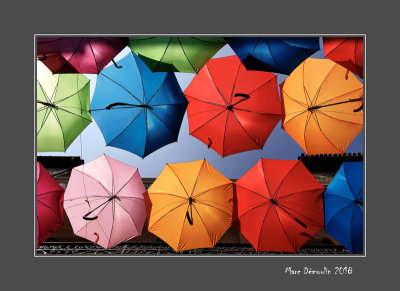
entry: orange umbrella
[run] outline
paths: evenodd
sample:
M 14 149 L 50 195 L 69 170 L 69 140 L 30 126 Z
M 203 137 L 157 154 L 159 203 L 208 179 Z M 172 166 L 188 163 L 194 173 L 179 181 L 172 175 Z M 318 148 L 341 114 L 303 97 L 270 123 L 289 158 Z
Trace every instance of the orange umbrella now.
M 214 168 L 205 160 L 173 164 L 167 164 L 159 176 L 148 190 L 148 197 L 151 203 L 151 210 L 149 214 L 148 230 L 162 239 L 176 251 L 181 251 L 198 248 L 214 247 L 220 238 L 230 226 L 232 221 L 233 183 Z
M 363 84 L 351 73 L 345 78 L 347 69 L 328 59 L 315 59 L 309 58 L 294 70 L 281 86 L 282 110 L 282 127 L 302 148 L 308 155 L 321 154 L 343 154 L 351 142 L 363 128 L 363 110 L 358 109 L 362 105 L 363 95 Z

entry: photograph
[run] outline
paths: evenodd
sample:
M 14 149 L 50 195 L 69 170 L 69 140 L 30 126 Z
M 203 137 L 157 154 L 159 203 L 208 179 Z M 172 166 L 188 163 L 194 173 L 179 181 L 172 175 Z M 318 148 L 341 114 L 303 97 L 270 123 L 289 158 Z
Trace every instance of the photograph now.
M 33 50 L 35 151 L 32 228 L 31 243 L 35 259 L 49 257 L 119 257 L 156 257 L 160 259 L 190 257 L 196 261 L 200 257 L 270 258 L 366 258 L 368 248 L 366 215 L 367 207 L 365 148 L 367 95 L 365 78 L 367 65 L 366 33 L 321 34 L 102 34 L 38 34 L 34 36 Z M 322 269 L 313 266 L 298 268 L 288 263 L 280 272 L 290 275 L 303 274 L 331 275 L 334 271 L 351 277 L 354 267 L 344 264 Z

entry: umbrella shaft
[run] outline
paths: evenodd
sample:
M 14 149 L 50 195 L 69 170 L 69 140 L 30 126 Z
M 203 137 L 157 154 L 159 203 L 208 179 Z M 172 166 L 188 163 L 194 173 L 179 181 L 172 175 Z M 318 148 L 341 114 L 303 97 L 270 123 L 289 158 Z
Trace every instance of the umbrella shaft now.
M 46 102 L 38 101 L 37 102 L 43 105 L 48 106 L 53 108 L 57 108 L 58 107 L 54 105 L 54 104 Z
M 308 110 L 313 110 L 323 108 L 323 107 L 327 107 L 341 104 L 353 102 L 362 101 L 363 98 L 361 96 L 360 98 L 354 99 L 350 99 L 346 101 L 339 102 L 325 105 L 310 107 L 309 106 Z

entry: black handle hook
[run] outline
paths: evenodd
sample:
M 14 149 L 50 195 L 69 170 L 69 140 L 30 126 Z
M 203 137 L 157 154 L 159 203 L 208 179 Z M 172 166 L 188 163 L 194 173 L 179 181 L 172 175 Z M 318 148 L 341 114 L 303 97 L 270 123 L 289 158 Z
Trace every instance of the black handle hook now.
M 113 58 L 112 61 L 116 68 L 117 66 L 118 69 L 122 68 L 122 66 L 118 66 L 114 60 Z
M 208 146 L 208 150 L 210 148 L 212 144 L 212 140 L 209 138 L 208 137 L 209 142 Z
M 44 56 L 42 58 L 38 58 L 39 61 L 43 61 L 46 60 L 47 57 L 46 54 L 43 53 L 42 55 Z

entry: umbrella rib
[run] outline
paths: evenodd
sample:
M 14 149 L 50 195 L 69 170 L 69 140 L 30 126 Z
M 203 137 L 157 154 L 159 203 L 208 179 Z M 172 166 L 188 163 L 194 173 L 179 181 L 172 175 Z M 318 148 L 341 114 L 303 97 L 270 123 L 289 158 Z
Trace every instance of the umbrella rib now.
M 85 173 L 75 169 L 77 171 L 82 174 L 83 177 L 86 176 L 90 178 L 99 184 L 109 195 L 111 197 L 112 195 L 106 187 L 99 181 L 87 173 Z M 86 191 L 85 194 L 87 197 Z
M 156 96 L 159 91 L 164 85 L 166 81 L 168 74 L 169 73 L 166 73 L 164 78 L 160 86 L 156 91 L 149 99 L 146 104 L 150 104 L 150 103 L 155 96 Z M 150 105 L 153 106 L 157 106 L 155 105 Z M 179 104 L 181 103 L 176 103 Z
M 66 61 L 69 62 L 70 60 L 70 59 L 76 55 L 76 52 L 81 44 L 82 40 L 82 38 L 79 38 L 79 39 L 76 44 L 76 46 L 75 46 L 70 58 Z M 78 71 L 82 71 L 80 64 L 79 58 L 77 56 L 76 59 L 79 69 Z M 74 66 L 73 67 L 76 69 Z
M 193 204 L 192 205 L 199 216 L 202 223 L 208 235 L 208 237 L 210 240 L 212 246 L 214 246 L 214 244 L 211 237 L 210 233 L 206 226 L 206 225 L 203 220 L 200 214 L 195 205 L 195 203 Z
M 159 61 L 157 62 L 155 67 L 153 71 L 152 69 L 153 72 L 156 71 L 157 68 L 162 61 L 163 57 L 164 57 L 171 42 L 173 38 L 174 37 L 170 37 L 168 42 L 162 55 Z
M 143 79 L 139 66 L 139 65 L 135 58 L 133 54 L 131 54 L 132 58 L 134 61 L 138 70 L 142 86 L 142 89 L 143 99 L 142 103 L 147 104 L 145 95 L 145 91 Z
M 256 91 L 260 89 L 266 85 L 268 84 L 275 79 L 277 79 L 277 77 L 275 74 L 274 77 L 273 77 L 258 87 L 249 93 L 248 95 L 250 95 Z
M 282 89 L 282 91 L 288 98 L 297 103 L 307 108 L 308 108 L 308 105 L 302 102 L 295 99 L 290 96 Z M 282 97 L 283 99 L 283 96 Z
M 269 200 L 270 199 L 261 194 L 249 189 L 237 184 L 236 183 L 236 187 L 239 187 L 251 192 L 254 194 L 255 194 L 267 200 L 268 202 Z
M 341 208 L 336 212 L 334 213 L 336 214 L 333 214 L 327 223 L 325 229 L 327 230 L 329 226 L 329 225 L 332 221 L 334 217 L 335 218 L 339 213 L 348 208 L 353 206 L 353 204 L 351 203 L 345 206 L 346 207 Z
M 210 80 L 211 80 L 214 86 L 217 90 L 218 91 L 220 96 L 226 105 L 230 105 L 228 103 L 222 94 L 219 89 L 216 85 L 213 79 L 210 71 L 207 65 L 207 64 L 205 65 L 206 71 L 207 71 L 209 76 L 210 76 Z
M 112 222 L 110 234 L 108 239 L 107 246 L 108 247 L 110 246 L 111 236 L 112 238 L 112 233 L 114 228 L 115 216 L 115 205 L 114 201 L 111 202 L 112 206 L 111 204 L 112 212 Z M 100 223 L 99 224 L 100 226 Z
M 108 79 L 112 82 L 116 84 L 119 87 L 124 90 L 128 93 L 137 101 L 141 104 L 143 104 L 139 99 L 128 90 L 120 84 L 113 80 L 103 73 L 99 73 L 99 75 L 101 75 Z
M 187 199 L 184 197 L 183 197 L 169 193 L 159 193 L 155 192 L 157 193 L 148 193 L 149 197 L 151 195 L 166 195 L 175 197 L 183 199 L 186 201 Z
M 236 115 L 234 111 L 233 112 L 232 111 L 233 115 L 241 127 L 244 131 L 251 139 L 257 146 L 260 149 L 264 148 L 263 147 L 263 145 L 259 145 L 256 141 L 246 130 L 239 120 L 239 119 Z
M 250 55 L 253 55 L 255 50 L 257 47 L 262 38 L 260 37 L 259 36 L 254 47 Z
M 187 61 L 188 61 L 189 64 L 195 72 L 198 72 L 198 70 L 194 68 L 193 64 L 190 61 L 187 55 L 186 54 L 186 53 L 181 42 L 180 37 L 177 37 L 177 39 L 180 45 L 181 49 L 185 56 Z
M 186 94 L 185 95 L 185 96 L 196 100 L 200 102 L 201 102 L 213 105 L 218 106 L 225 108 L 227 106 L 219 104 L 210 102 L 208 101 L 206 101 L 193 97 Z
M 139 231 L 139 229 L 136 224 L 132 216 L 131 215 L 125 208 L 121 203 L 116 200 L 116 203 L 127 213 L 134 225 L 137 232 L 137 233 L 141 233 L 141 231 Z
M 170 166 L 171 165 L 167 164 L 168 167 L 175 176 L 179 182 L 182 187 L 184 191 L 188 197 L 189 199 L 189 195 L 186 190 L 181 181 L 177 175 Z
M 54 190 L 50 190 L 47 192 L 42 193 L 38 194 L 35 195 L 38 197 L 49 194 L 54 193 L 52 192 L 65 191 L 62 189 L 56 189 Z
M 52 109 L 48 107 L 46 108 L 47 112 L 46 111 L 45 116 L 42 121 L 42 123 L 40 127 L 38 132 L 37 133 L 37 137 L 43 128 L 44 126 L 44 125 L 46 122 L 52 110 Z
M 179 244 L 181 240 L 183 232 L 184 225 L 186 220 L 186 216 L 185 214 L 183 221 L 179 237 L 178 242 L 177 249 L 179 248 Z M 189 203 L 186 209 L 186 213 L 188 213 L 188 210 L 190 206 Z M 193 220 L 193 217 L 192 218 Z
M 314 103 L 313 101 L 311 105 L 314 106 L 316 105 L 319 95 L 319 93 L 321 89 L 322 86 L 328 77 L 333 71 L 333 70 L 337 65 L 336 63 L 327 74 L 323 80 L 320 84 L 318 94 L 315 95 L 313 99 L 314 99 Z
M 151 226 L 149 224 L 148 228 L 150 228 L 152 227 L 167 215 L 178 208 L 186 204 L 187 203 L 186 199 L 185 201 L 181 203 L 166 213 L 164 214 L 154 222 L 153 222 Z M 173 204 L 178 202 L 174 202 L 172 203 L 171 203 L 158 210 L 158 211 L 154 213 L 153 214 L 157 213 L 162 210 L 169 206 L 171 206 Z
M 201 125 L 197 128 L 195 129 L 191 132 L 190 133 L 192 136 L 193 134 L 193 133 L 202 127 L 209 123 L 214 119 L 226 111 L 227 110 L 223 110 L 212 118 L 210 119 L 206 122 Z
M 249 110 L 240 108 L 236 108 L 235 106 L 234 110 L 237 110 L 246 112 L 259 114 L 263 115 L 276 116 L 281 117 L 281 114 L 274 113 L 270 113 L 262 112 L 254 110 Z
M 226 136 L 226 130 L 229 117 L 230 111 L 228 111 L 227 114 L 225 125 L 223 136 L 222 149 L 222 156 L 224 156 L 225 152 L 225 146 L 224 148 Z
M 63 139 L 63 144 L 65 150 L 66 148 L 66 141 L 63 128 L 62 127 L 60 119 L 59 121 L 59 117 L 56 113 L 56 110 L 51 110 L 51 114 L 52 112 L 53 114 L 54 115 L 56 120 L 60 127 Z
M 272 207 L 272 206 L 271 202 L 268 206 L 267 210 L 262 221 L 259 232 L 259 235 L 257 243 L 257 250 L 259 249 L 261 237 L 262 231 L 263 226 L 268 215 Z
M 272 199 L 272 195 L 273 195 L 270 190 L 268 185 L 267 181 L 263 167 L 263 160 L 260 160 L 262 169 L 262 172 L 261 170 L 264 180 L 268 193 L 269 199 Z
M 125 128 L 120 131 L 120 133 L 115 136 L 111 141 L 106 144 L 109 145 L 115 141 L 128 127 L 130 127 L 133 123 L 139 116 L 144 110 L 144 108 L 141 108 L 141 109 L 133 119 Z
M 323 188 L 313 188 L 311 189 L 307 189 L 299 191 L 293 192 L 287 195 L 278 197 L 279 198 L 275 198 L 276 202 L 277 201 L 290 197 L 294 195 L 299 194 L 306 192 L 320 190 Z
M 193 194 L 197 185 L 198 180 L 200 175 L 200 173 L 205 163 L 205 161 L 204 159 L 200 167 L 197 175 L 196 178 L 193 188 L 191 192 L 190 197 L 194 198 L 193 197 Z
M 58 219 L 62 219 L 60 217 L 60 215 L 58 215 L 54 209 L 50 207 L 46 204 L 39 200 L 37 200 L 37 204 L 38 204 L 44 207 L 49 209 L 50 211 L 54 213 L 54 214 Z
M 288 171 L 282 179 L 275 192 L 272 197 L 274 198 L 272 199 L 276 199 L 282 185 L 285 180 L 289 175 L 295 168 L 299 163 L 300 162 L 298 162 L 294 164 Z
M 281 66 L 277 61 L 273 55 L 270 45 L 269 40 L 265 39 L 266 44 L 270 53 L 270 55 L 274 62 L 277 66 L 281 72 L 286 72 L 286 69 Z
M 116 195 L 118 195 L 123 188 L 129 183 L 138 172 L 137 168 L 133 173 L 132 175 L 127 181 L 115 194 Z M 111 169 L 111 166 L 110 167 Z
M 325 193 L 325 195 L 336 196 L 336 197 L 345 199 L 351 201 L 349 202 L 354 202 L 354 199 L 346 198 L 348 197 L 340 196 L 335 194 L 329 193 Z
M 201 201 L 195 201 L 195 203 L 207 206 L 213 208 L 217 210 L 219 210 L 219 211 L 231 216 L 232 214 L 233 213 L 229 213 L 223 210 L 208 203 L 207 203 L 203 201 L 211 202 L 215 203 L 222 206 L 222 205 L 212 201 L 203 200 Z
M 275 207 L 273 207 L 275 211 L 278 218 L 278 220 L 285 235 L 288 240 L 288 241 L 290 245 L 293 249 L 295 251 L 296 251 L 296 247 L 292 245 L 295 243 L 291 240 L 286 231 L 284 227 L 283 226 L 282 222 L 278 213 L 278 212 Z
M 305 82 L 305 62 L 303 62 L 302 65 L 302 70 L 303 68 L 302 73 L 303 73 L 302 76 L 303 86 L 304 96 L 307 104 L 306 107 L 308 108 L 311 104 L 308 103 L 308 101 L 307 96 L 309 99 L 308 93 L 306 93 Z M 310 101 L 311 103 L 311 100 Z
M 294 45 L 285 41 L 281 38 L 277 37 L 276 40 L 285 44 L 292 47 L 301 49 L 306 50 L 317 51 L 321 49 L 312 49 L 302 46 L 300 46 Z
M 85 117 L 81 115 L 76 114 L 76 113 L 71 112 L 65 109 L 63 108 L 65 107 L 58 107 L 58 109 L 59 109 L 66 112 L 71 114 L 82 119 L 84 119 L 90 122 L 92 121 L 90 118 L 90 120 Z M 81 111 L 83 111 L 82 108 Z
M 228 185 L 228 183 L 226 184 L 220 185 L 206 190 L 197 194 L 194 196 L 191 197 L 194 199 L 198 199 L 196 198 L 200 197 L 210 191 L 220 187 L 226 187 L 224 186 Z M 231 184 L 230 182 L 229 184 Z
M 311 118 L 311 114 L 312 115 L 310 112 L 307 118 L 306 124 L 304 129 L 303 140 L 304 138 L 305 151 L 308 152 L 307 144 L 306 139 L 306 133 L 307 127 Z
M 51 101 L 47 94 L 42 86 L 42 84 L 38 81 L 37 80 L 37 84 L 39 84 L 39 86 L 44 96 L 46 101 L 48 102 L 46 103 L 51 103 Z
M 314 115 L 312 114 L 311 114 L 316 122 L 318 126 L 318 127 L 323 135 L 324 135 L 326 139 L 333 147 L 339 151 L 340 151 L 327 136 L 323 131 L 320 126 L 317 116 L 317 115 L 314 111 Z
M 147 114 L 148 116 L 148 111 L 145 107 L 144 109 L 145 119 L 145 135 L 146 133 L 145 144 L 144 149 L 143 156 L 146 156 L 147 154 L 146 150 L 148 145 L 148 119 Z
M 159 115 L 156 115 L 151 109 L 150 111 L 163 125 L 167 128 L 171 135 L 176 141 L 178 137 L 179 136 L 175 136 L 171 131 L 171 130 L 165 123 L 162 119 L 157 116 Z
M 62 206 L 65 208 L 63 209 L 68 209 L 78 206 L 88 203 L 88 201 L 84 200 L 86 201 L 77 204 L 66 206 L 68 207 Z M 104 199 L 108 199 L 108 197 L 102 196 L 102 197 L 94 199 L 91 199 L 90 202 L 99 200 Z M 72 202 L 76 199 L 72 200 L 64 200 L 65 203 L 65 201 Z
M 224 44 L 224 42 L 220 41 L 216 41 L 206 40 L 196 37 L 189 37 L 198 41 L 209 43 L 216 44 Z
M 266 201 L 266 202 L 261 203 L 256 205 L 257 206 L 252 206 L 249 208 L 243 210 L 239 216 L 238 214 L 238 218 L 239 218 L 253 210 L 260 207 L 267 205 L 271 205 L 270 203 Z
M 60 80 L 60 75 L 57 80 L 56 86 L 54 87 L 54 91 L 52 93 L 51 97 L 47 96 L 49 99 L 49 103 L 52 103 L 53 102 L 58 89 L 59 84 Z
M 300 112 L 301 111 L 294 112 L 290 114 L 297 113 L 298 113 L 299 114 L 297 114 L 289 119 L 284 121 L 284 124 L 286 124 L 290 121 L 303 114 L 307 112 L 309 110 L 306 110 L 302 111 Z M 301 113 L 299 113 L 297 112 L 299 112 Z
M 355 195 L 354 197 L 355 193 L 355 189 L 352 188 L 347 178 L 348 177 L 346 172 L 346 168 L 344 165 L 343 168 L 345 177 L 346 183 L 348 186 L 351 192 L 354 199 L 355 201 L 356 199 Z
M 350 121 L 345 120 L 340 118 L 334 117 L 328 114 L 325 114 L 327 113 L 319 110 L 318 109 L 318 113 L 320 113 L 330 118 L 340 121 L 353 124 L 360 125 L 362 124 Z M 335 113 L 343 113 L 341 112 L 334 112 L 330 111 L 330 112 Z
M 99 73 L 100 71 L 96 58 L 94 51 L 92 47 L 92 45 L 89 37 L 88 36 L 87 40 L 93 56 L 93 58 L 95 62 L 96 67 L 96 71 Z
M 233 93 L 235 88 L 236 82 L 240 69 L 240 68 L 242 64 L 240 61 L 239 64 L 236 74 L 233 84 L 232 89 L 230 96 L 229 104 L 232 104 Z M 252 93 L 248 94 L 249 95 Z
M 54 105 L 56 105 L 72 97 L 73 97 L 78 94 L 78 95 L 80 98 L 79 93 L 87 84 L 88 86 L 88 83 L 86 83 L 81 89 L 77 89 L 77 91 L 70 95 L 65 97 L 64 98 L 57 101 L 53 102 Z
M 329 53 L 330 54 L 341 45 L 346 41 L 346 38 L 343 38 L 340 42 L 339 44 L 338 44 L 327 53 L 324 55 L 328 58 Z
M 197 112 L 194 114 L 189 116 L 187 116 L 191 118 L 196 116 L 207 112 L 224 110 L 225 109 L 216 108 L 218 109 L 212 109 L 199 112 Z

